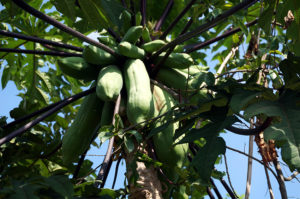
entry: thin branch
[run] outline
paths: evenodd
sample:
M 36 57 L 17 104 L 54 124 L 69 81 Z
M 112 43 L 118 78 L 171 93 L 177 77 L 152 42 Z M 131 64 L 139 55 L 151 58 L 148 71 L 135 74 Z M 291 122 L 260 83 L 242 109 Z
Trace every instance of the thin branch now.
M 246 186 L 245 199 L 249 199 L 250 193 L 251 184 L 252 178 L 252 167 L 253 163 L 252 158 L 248 157 L 248 161 L 247 174 Z M 249 147 L 248 152 L 250 156 L 253 156 L 253 148 L 254 136 L 252 135 L 250 136 L 249 137 Z M 252 122 L 251 123 L 252 125 Z
M 283 199 L 287 199 L 288 197 L 287 198 L 287 193 L 285 185 L 284 178 L 281 168 L 280 163 L 276 160 L 274 160 L 273 163 L 275 167 L 278 177 L 277 180 L 278 178 L 279 187 L 281 195 L 281 198 Z
M 264 168 L 266 176 L 268 188 L 270 196 L 270 199 L 274 199 L 274 196 L 271 183 L 270 180 L 270 179 L 266 165 L 264 165 Z
M 297 177 L 296 176 L 300 173 L 297 171 L 295 171 L 292 175 L 288 177 L 284 177 L 285 182 L 286 181 L 290 181 L 295 178 L 297 179 Z
M 60 144 L 54 149 L 52 149 L 54 150 L 47 154 L 43 154 L 39 157 L 42 159 L 45 159 L 51 156 L 59 150 L 62 146 L 62 142 L 60 142 Z
M 251 156 L 248 154 L 238 150 L 230 147 L 228 146 L 225 147 L 230 150 L 231 150 L 246 156 L 254 160 L 263 165 L 264 165 L 263 161 L 260 160 L 252 156 Z M 277 180 L 278 182 L 278 178 L 275 172 L 268 166 L 267 167 L 271 172 Z
M 166 6 L 162 15 L 156 24 L 154 28 L 154 31 L 158 31 L 161 27 L 170 11 L 171 11 L 171 9 L 174 3 L 174 0 L 169 0 Z
M 261 126 L 259 126 L 254 129 L 240 129 L 232 126 L 225 128 L 227 130 L 232 132 L 236 134 L 243 135 L 254 135 L 258 134 L 266 129 L 271 124 L 272 120 L 272 118 L 270 117 L 268 117 Z
M 65 25 L 51 17 L 35 9 L 29 5 L 27 4 L 22 0 L 12 0 L 14 3 L 29 13 L 38 18 L 56 27 L 65 32 L 82 40 L 90 44 L 98 47 L 111 54 L 116 57 L 120 57 L 119 56 L 114 50 L 103 44 L 94 40 L 75 30 Z
M 75 180 L 78 181 L 76 184 L 77 185 L 81 184 L 83 182 L 85 178 L 95 171 L 101 166 L 103 165 L 101 164 L 99 165 L 95 168 L 91 170 L 84 176 L 77 179 Z
M 144 28 L 146 25 L 146 20 L 147 22 L 146 18 L 147 20 L 146 9 L 147 0 L 142 0 L 141 2 L 141 6 L 140 10 L 141 8 L 142 19 L 141 24 Z
M 174 27 L 179 21 L 186 13 L 196 1 L 197 0 L 191 0 L 187 5 L 172 22 L 159 38 L 160 39 L 164 40 L 165 38 Z
M 29 41 L 36 42 L 42 44 L 47 44 L 53 46 L 61 47 L 64 48 L 81 52 L 83 51 L 83 48 L 82 48 L 67 44 L 56 42 L 53 41 L 40 38 L 26 35 L 21 34 L 7 31 L 1 30 L 0 31 L 0 35 L 2 35 L 15 38 L 21 39 Z
M 226 154 L 224 154 L 225 166 L 228 180 L 230 187 L 236 197 L 238 197 L 235 191 L 231 182 L 230 175 L 229 176 L 229 171 L 228 167 Z
M 114 178 L 112 186 L 112 189 L 114 189 L 117 178 L 118 173 L 119 169 L 119 165 L 122 159 L 122 157 L 119 157 L 117 161 L 115 171 Z
M 0 146 L 5 143 L 9 142 L 12 139 L 22 134 L 40 122 L 57 111 L 71 103 L 85 96 L 94 92 L 95 92 L 95 87 L 93 87 L 83 92 L 68 98 L 64 102 L 60 103 L 46 112 L 35 119 L 34 120 L 29 122 L 22 127 L 14 131 L 8 135 L 0 139 Z
M 220 193 L 214 182 L 212 178 L 210 178 L 210 181 L 213 186 L 213 189 L 216 194 L 218 198 L 218 199 L 222 199 L 223 198 Z
M 224 60 L 217 71 L 215 75 L 215 78 L 218 77 L 218 74 L 221 74 L 223 70 L 224 70 L 227 64 L 232 57 L 234 57 L 236 52 L 239 48 L 237 45 L 235 48 L 234 46 L 225 58 Z M 220 79 L 216 79 L 216 84 L 218 83 Z
M 226 181 L 225 182 L 222 178 L 220 181 L 223 186 L 226 190 L 229 195 L 232 199 L 236 199 L 237 198 L 230 188 L 227 184 Z
M 154 58 L 158 57 L 158 55 L 165 51 L 169 48 L 173 47 L 190 39 L 214 27 L 220 22 L 224 21 L 226 19 L 230 16 L 242 9 L 244 9 L 248 7 L 257 2 L 257 0 L 244 0 L 243 2 L 235 6 L 221 14 L 214 19 L 202 25 L 201 25 L 194 30 L 184 34 L 180 36 L 176 39 L 169 43 L 164 46 L 160 49 L 154 54 L 153 53 L 152 58 Z
M 176 92 L 172 89 L 161 83 L 155 80 L 151 79 L 150 78 L 150 82 L 155 85 L 166 91 L 171 95 L 172 95 L 173 98 L 178 99 L 178 95 L 179 96 L 177 92 Z
M 7 48 L 0 48 L 0 52 L 17 53 L 31 54 L 46 55 L 56 56 L 69 57 L 73 56 L 74 57 L 80 57 L 83 55 L 81 54 L 75 53 L 71 53 L 59 51 L 48 51 L 32 50 L 15 49 Z
M 211 44 L 228 37 L 242 30 L 240 29 L 242 28 L 237 28 L 227 31 L 223 34 L 219 36 L 214 38 L 198 44 L 188 45 L 184 47 L 187 50 L 184 52 L 189 53 L 190 53 L 203 48 Z M 244 25 L 247 27 L 249 27 L 256 24 L 259 21 L 256 19 Z
M 95 187 L 98 187 L 100 184 L 100 187 L 103 187 L 105 183 L 104 178 L 106 174 L 108 171 L 109 162 L 111 161 L 113 151 L 114 137 L 113 137 L 111 138 L 110 138 L 108 147 L 105 158 L 104 159 L 101 167 L 99 172 L 97 176 L 97 180 L 95 184 Z M 112 120 L 112 125 L 115 125 L 115 117 L 119 112 L 120 105 L 121 99 L 121 95 L 120 93 L 116 101 L 115 105 L 114 112 Z M 99 182 L 97 181 L 101 181 L 101 185 Z

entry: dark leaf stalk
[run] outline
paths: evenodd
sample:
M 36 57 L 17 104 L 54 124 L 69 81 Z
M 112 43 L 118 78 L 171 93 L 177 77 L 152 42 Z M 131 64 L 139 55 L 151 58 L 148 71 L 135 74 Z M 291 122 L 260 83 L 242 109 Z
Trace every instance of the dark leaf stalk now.
M 172 22 L 169 26 L 163 33 L 159 38 L 160 39 L 164 40 L 165 38 L 174 27 L 179 21 L 186 13 L 196 1 L 197 0 L 191 0 L 188 4 L 182 11 Z
M 201 25 L 195 29 L 180 36 L 171 42 L 167 44 L 160 49 L 154 54 L 153 54 L 151 58 L 153 59 L 157 57 L 158 57 L 158 55 L 165 51 L 169 48 L 173 47 L 186 41 L 194 37 L 199 36 L 199 34 L 200 34 L 216 26 L 219 22 L 223 21 L 229 17 L 230 16 L 242 9 L 244 9 L 250 6 L 255 3 L 256 3 L 257 0 L 244 0 L 243 2 L 226 11 L 218 16 L 212 20 L 202 25 Z
M 1 30 L 0 31 L 0 35 L 2 35 L 14 38 L 22 39 L 28 41 L 36 42 L 42 44 L 47 44 L 49 45 L 63 48 L 77 51 L 82 52 L 83 50 L 82 48 L 67 44 L 56 42 L 53 41 L 40 38 L 26 35 L 21 34 L 7 31 Z
M 71 103 L 85 96 L 94 92 L 95 92 L 95 87 L 92 88 L 87 90 L 83 92 L 68 98 L 64 101 L 63 102 L 58 104 L 38 117 L 35 119 L 29 122 L 22 127 L 16 130 L 4 137 L 0 139 L 0 146 L 5 143 L 9 142 L 12 139 L 22 134 L 40 122 L 57 111 L 61 109 Z
M 17 49 L 5 48 L 0 48 L 0 52 L 17 53 L 31 54 L 44 55 L 56 56 L 67 57 L 80 57 L 83 55 L 81 54 L 75 53 L 71 53 L 60 51 L 48 51 L 32 50 Z
M 90 44 L 98 47 L 102 49 L 116 57 L 119 57 L 119 55 L 112 49 L 102 43 L 96 41 L 73 29 L 65 25 L 51 17 L 35 9 L 27 4 L 22 0 L 11 0 L 18 6 L 34 16 L 52 25 L 65 32 L 82 40 Z

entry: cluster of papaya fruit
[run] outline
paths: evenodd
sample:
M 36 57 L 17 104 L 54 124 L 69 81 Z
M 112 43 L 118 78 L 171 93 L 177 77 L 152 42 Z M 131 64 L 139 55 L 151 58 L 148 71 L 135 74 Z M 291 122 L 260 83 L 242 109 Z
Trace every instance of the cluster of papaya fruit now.
M 103 43 L 107 45 L 118 53 L 122 59 L 122 62 L 109 53 L 97 47 L 90 45 L 85 47 L 83 53 L 83 57 L 68 57 L 57 60 L 57 64 L 63 73 L 69 76 L 82 80 L 90 81 L 95 80 L 92 86 L 96 86 L 96 93 L 90 95 L 86 97 L 80 107 L 76 117 L 70 127 L 64 135 L 62 146 L 63 159 L 66 164 L 70 164 L 78 159 L 79 155 L 84 153 L 88 148 L 99 126 L 107 125 L 111 123 L 113 112 L 113 103 L 117 98 L 123 88 L 123 82 L 125 82 L 127 97 L 125 106 L 127 119 L 131 124 L 138 124 L 169 111 L 178 101 L 173 98 L 169 93 L 157 86 L 151 84 L 147 68 L 149 64 L 145 61 L 150 55 L 158 50 L 168 42 L 151 38 L 149 31 L 146 27 L 138 26 L 133 26 L 128 29 L 119 43 L 110 37 L 103 37 L 97 38 Z M 182 48 L 176 47 L 164 62 L 155 79 L 169 87 L 187 92 L 187 87 L 195 93 L 195 91 L 203 81 L 195 77 L 207 69 L 195 65 L 191 56 L 182 52 Z M 173 136 L 179 124 L 177 123 L 169 124 L 168 128 L 153 136 L 154 145 L 157 156 L 161 162 L 169 167 L 169 177 L 174 181 L 177 177 L 174 173 L 175 167 L 182 167 L 189 147 L 185 144 L 173 146 Z M 166 55 L 162 53 L 150 64 L 155 65 Z M 163 124 L 158 121 L 152 127 L 156 127 Z

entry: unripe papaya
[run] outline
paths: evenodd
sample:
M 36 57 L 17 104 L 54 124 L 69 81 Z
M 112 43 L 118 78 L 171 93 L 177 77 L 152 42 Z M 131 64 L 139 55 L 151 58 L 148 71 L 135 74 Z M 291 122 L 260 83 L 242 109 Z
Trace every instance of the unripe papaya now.
M 118 52 L 122 55 L 130 58 L 137 59 L 143 59 L 145 56 L 145 51 L 142 49 L 128 42 L 124 41 L 118 45 Z
M 115 40 L 111 37 L 99 37 L 97 38 L 99 41 L 100 42 L 111 47 L 117 46 L 117 44 Z
M 109 65 L 109 66 L 103 68 L 99 73 L 97 81 L 96 91 L 97 95 L 101 100 L 106 101 L 112 101 L 116 100 L 123 86 L 123 82 L 122 73 L 117 66 L 113 65 Z
M 151 53 L 158 50 L 165 45 L 166 45 L 166 42 L 162 40 L 153 40 L 155 41 L 151 41 L 146 43 L 141 46 L 146 52 Z
M 122 40 L 122 41 L 126 41 L 132 44 L 135 44 L 141 36 L 142 35 L 143 27 L 141 26 L 134 26 L 132 27 L 127 31 Z
M 171 53 L 168 57 L 163 64 L 164 67 L 174 68 L 181 69 L 187 68 L 191 65 L 193 64 L 193 60 L 191 56 L 185 53 Z M 158 63 L 165 55 L 165 53 L 161 53 L 157 59 L 156 58 L 155 63 Z
M 97 78 L 95 74 L 97 74 L 99 70 L 99 68 L 95 66 L 88 64 L 83 58 L 79 57 L 65 57 L 67 58 L 58 59 L 56 63 L 62 71 L 64 73 L 67 75 L 72 77 L 78 79 L 89 81 L 93 80 Z
M 169 68 L 161 68 L 158 73 L 157 76 L 157 80 L 158 80 L 167 86 L 171 88 L 183 90 L 186 90 L 187 86 L 186 88 L 188 77 L 188 75 L 175 69 Z
M 188 148 L 187 144 L 181 144 L 173 146 L 174 141 L 173 140 L 173 136 L 175 133 L 175 131 L 178 127 L 178 122 L 171 124 L 165 129 L 158 133 L 153 136 L 154 145 L 156 153 L 160 161 L 170 166 L 176 166 L 181 168 L 183 164 L 186 159 L 186 156 Z M 155 116 L 161 115 L 170 110 L 173 106 L 177 104 L 177 103 L 169 93 L 163 90 L 157 86 L 153 86 L 153 95 L 155 107 L 155 112 L 156 112 Z M 162 125 L 162 123 L 158 121 L 155 125 L 158 126 Z
M 127 93 L 128 98 L 127 101 L 127 105 L 126 110 L 128 119 L 132 124 L 136 124 L 144 121 L 154 116 L 154 106 L 152 94 L 150 86 L 150 79 L 147 72 L 146 68 L 144 64 L 141 60 L 137 59 L 130 59 L 126 61 L 124 69 L 124 75 Z
M 132 17 L 130 13 L 131 12 L 129 12 L 126 10 L 124 10 L 121 14 L 119 18 L 122 23 L 121 30 L 122 33 L 125 34 L 131 26 L 131 17 Z
M 142 18 L 141 12 L 137 12 L 135 15 L 135 21 L 137 25 L 141 24 Z
M 143 41 L 147 43 L 148 42 L 152 41 L 149 30 L 147 27 L 144 27 L 142 31 L 142 37 Z
M 194 76 L 200 73 L 200 72 L 204 72 L 209 70 L 209 67 L 205 67 L 197 65 L 192 65 L 189 67 L 184 69 L 180 69 L 180 71 L 181 71 L 192 76 Z
M 83 57 L 88 63 L 97 65 L 104 66 L 108 65 L 113 64 L 116 62 L 116 58 L 114 56 L 107 52 L 97 47 L 92 45 L 89 45 L 85 47 L 83 51 Z
M 180 169 L 184 164 L 187 158 L 188 144 L 181 144 L 173 146 L 174 141 L 173 138 L 175 131 L 178 127 L 178 122 L 171 124 L 166 128 L 153 136 L 154 149 L 159 160 L 164 165 L 163 170 L 165 175 L 172 181 L 176 183 L 178 179 L 178 175 L 175 169 Z M 155 107 L 155 112 L 156 112 L 155 116 L 161 115 L 170 110 L 173 106 L 177 104 L 170 94 L 155 85 L 153 88 L 153 95 Z M 168 186 L 168 191 L 164 193 L 164 198 L 170 198 L 170 192 L 171 194 L 172 185 Z M 155 125 L 156 128 L 164 124 L 159 121 Z M 161 120 L 165 119 L 163 116 Z
M 112 124 L 112 120 L 114 112 L 114 102 L 109 101 L 105 101 L 103 107 L 101 117 L 100 125 L 101 127 L 106 125 L 110 125 Z
M 81 105 L 73 122 L 69 128 L 64 135 L 62 141 L 62 149 L 63 161 L 65 165 L 69 165 L 73 162 L 77 161 L 80 155 L 84 153 L 84 152 L 89 146 L 99 126 L 103 104 L 103 103 L 97 96 L 95 92 L 85 97 Z

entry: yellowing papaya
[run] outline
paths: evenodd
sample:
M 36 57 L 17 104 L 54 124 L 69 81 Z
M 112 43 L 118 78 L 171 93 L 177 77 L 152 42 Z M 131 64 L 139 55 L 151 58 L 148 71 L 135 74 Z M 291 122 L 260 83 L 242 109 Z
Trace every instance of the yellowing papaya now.
M 89 45 L 85 47 L 83 51 L 83 57 L 88 63 L 97 65 L 104 66 L 108 65 L 113 64 L 116 62 L 116 58 L 114 56 L 107 52 L 97 47 L 92 45 Z
M 123 86 L 123 82 L 122 73 L 117 66 L 113 65 L 109 65 L 109 66 L 103 68 L 99 73 L 97 81 L 96 91 L 97 95 L 101 100 L 106 101 L 112 101 L 116 100 Z
M 122 55 L 130 58 L 139 59 L 143 59 L 145 56 L 145 51 L 142 49 L 128 42 L 124 41 L 118 45 L 118 52 Z
M 91 65 L 86 62 L 83 58 L 79 57 L 65 57 L 67 58 L 58 59 L 56 63 L 62 71 L 64 73 L 67 75 L 77 79 L 85 80 L 89 81 L 93 80 L 97 78 L 95 74 L 97 74 L 99 70 L 100 69 L 96 66 Z
M 124 69 L 124 76 L 127 93 L 128 98 L 127 101 L 127 105 L 126 110 L 128 119 L 132 124 L 136 124 L 144 121 L 152 117 L 154 113 L 154 107 L 152 94 L 150 86 L 150 79 L 147 72 L 146 68 L 144 64 L 141 60 L 137 59 L 130 59 L 126 61 Z

